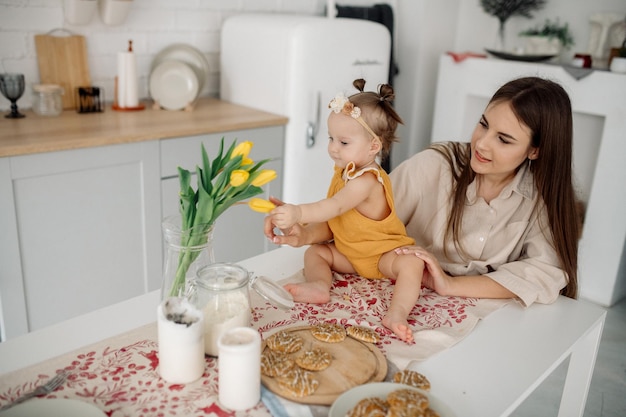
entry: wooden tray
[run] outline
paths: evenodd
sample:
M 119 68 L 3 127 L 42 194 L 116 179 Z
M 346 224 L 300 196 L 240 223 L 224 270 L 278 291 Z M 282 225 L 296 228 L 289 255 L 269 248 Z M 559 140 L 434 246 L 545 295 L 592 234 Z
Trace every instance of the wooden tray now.
M 317 347 L 324 349 L 332 354 L 333 360 L 330 366 L 323 371 L 315 372 L 311 371 L 320 383 L 316 391 L 313 395 L 302 397 L 295 397 L 282 390 L 276 379 L 265 375 L 261 375 L 262 383 L 271 391 L 285 398 L 298 403 L 328 405 L 332 404 L 337 397 L 346 391 L 354 387 L 365 383 L 383 381 L 387 372 L 387 364 L 386 359 L 382 353 L 374 344 L 362 342 L 347 336 L 344 341 L 337 343 L 327 343 L 314 338 L 310 333 L 311 326 L 300 326 L 283 330 L 294 333 L 303 338 L 304 343 L 301 350 L 290 355 L 296 357 L 302 354 L 304 350 L 308 350 Z M 264 342 L 262 346 L 262 353 L 268 348 Z

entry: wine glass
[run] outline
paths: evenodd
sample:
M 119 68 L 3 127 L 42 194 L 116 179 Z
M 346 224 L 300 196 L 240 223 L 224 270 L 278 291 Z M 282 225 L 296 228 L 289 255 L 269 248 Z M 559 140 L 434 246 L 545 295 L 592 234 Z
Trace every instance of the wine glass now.
M 25 86 L 24 74 L 10 73 L 5 73 L 0 75 L 0 90 L 3 96 L 11 101 L 11 112 L 5 115 L 6 118 L 21 118 L 25 117 L 23 114 L 19 113 L 17 103 L 16 105 L 17 100 L 21 97 L 24 92 Z

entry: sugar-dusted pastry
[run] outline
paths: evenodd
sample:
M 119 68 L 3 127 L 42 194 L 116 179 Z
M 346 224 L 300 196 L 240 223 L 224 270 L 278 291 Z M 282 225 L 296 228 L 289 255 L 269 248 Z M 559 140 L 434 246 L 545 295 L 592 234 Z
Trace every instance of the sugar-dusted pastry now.
M 324 323 L 311 327 L 311 334 L 317 339 L 329 343 L 336 343 L 341 342 L 345 339 L 346 335 L 346 329 L 342 325 L 329 323 Z
M 414 389 L 407 388 L 393 391 L 387 395 L 387 401 L 389 405 L 389 412 L 388 416 L 401 417 L 422 417 L 425 411 L 429 406 L 429 400 L 427 396 Z
M 283 375 L 295 366 L 295 361 L 286 353 L 274 351 L 270 349 L 265 349 L 261 356 L 261 372 L 265 375 L 272 377 Z
M 352 326 L 347 328 L 347 334 L 354 339 L 369 343 L 378 343 L 380 340 L 380 336 L 372 329 L 362 326 Z
M 284 375 L 276 378 L 281 389 L 285 391 L 288 394 L 298 398 L 307 396 L 313 394 L 319 385 L 319 381 L 313 377 L 312 373 L 297 367 L 296 366 Z
M 320 348 L 316 348 L 304 351 L 302 354 L 296 357 L 295 362 L 297 365 L 304 369 L 312 371 L 319 371 L 327 368 L 331 364 L 332 358 L 330 353 Z
M 428 379 L 422 374 L 418 372 L 406 369 L 394 374 L 393 378 L 393 382 L 399 383 L 407 385 L 427 391 L 431 390 L 431 385 Z
M 361 400 L 352 408 L 348 412 L 345 417 L 387 417 L 388 405 L 386 401 L 380 398 L 376 397 L 369 397 Z
M 295 334 L 282 330 L 281 330 L 268 338 L 266 343 L 269 348 L 274 351 L 278 352 L 287 353 L 291 353 L 296 352 L 302 348 L 303 342 L 302 338 Z

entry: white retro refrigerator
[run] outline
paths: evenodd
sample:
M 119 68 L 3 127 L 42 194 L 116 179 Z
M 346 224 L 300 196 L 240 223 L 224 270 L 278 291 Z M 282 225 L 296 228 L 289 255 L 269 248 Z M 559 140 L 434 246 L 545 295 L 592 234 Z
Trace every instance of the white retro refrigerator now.
M 348 95 L 358 92 L 352 85 L 353 79 L 362 78 L 366 80 L 365 90 L 374 90 L 388 79 L 391 39 L 389 32 L 385 26 L 367 20 L 310 16 L 278 15 L 235 15 L 224 22 L 221 40 L 221 67 L 220 96 L 224 100 L 286 116 L 290 119 L 286 127 L 283 180 L 283 200 L 292 203 L 303 203 L 315 201 L 325 197 L 334 166 L 327 153 L 328 135 L 327 127 L 328 103 L 339 91 Z

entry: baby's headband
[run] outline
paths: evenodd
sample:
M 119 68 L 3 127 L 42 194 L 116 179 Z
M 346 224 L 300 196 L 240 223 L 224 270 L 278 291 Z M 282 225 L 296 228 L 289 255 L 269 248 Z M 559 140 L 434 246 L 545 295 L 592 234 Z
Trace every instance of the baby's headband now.
M 337 114 L 341 112 L 352 117 L 358 122 L 376 139 L 381 140 L 376 133 L 369 127 L 365 121 L 361 116 L 361 109 L 353 104 L 343 93 L 339 93 L 331 100 L 328 106 L 333 112 Z

